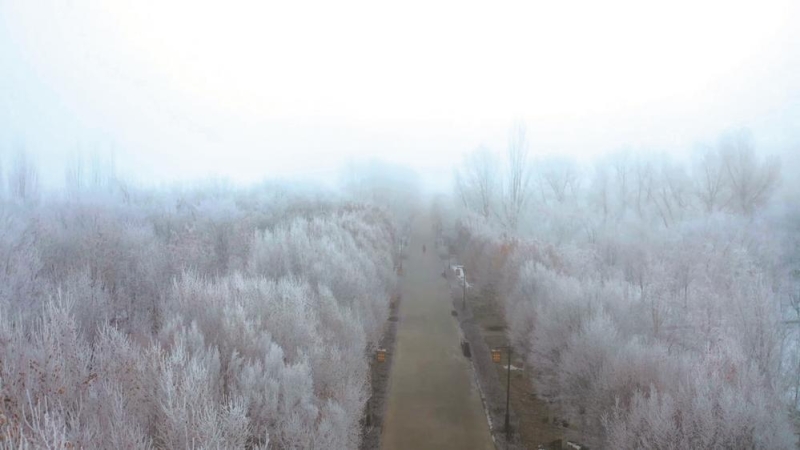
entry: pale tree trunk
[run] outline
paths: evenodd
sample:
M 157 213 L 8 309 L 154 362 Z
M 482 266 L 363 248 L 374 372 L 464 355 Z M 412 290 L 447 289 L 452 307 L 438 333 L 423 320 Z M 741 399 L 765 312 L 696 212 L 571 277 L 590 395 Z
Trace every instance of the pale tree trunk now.
M 504 208 L 506 223 L 510 229 L 516 230 L 524 207 L 527 201 L 530 181 L 530 171 L 528 165 L 528 158 L 529 148 L 526 127 L 521 122 L 514 125 L 510 133 L 508 151 L 508 175 L 504 195 Z

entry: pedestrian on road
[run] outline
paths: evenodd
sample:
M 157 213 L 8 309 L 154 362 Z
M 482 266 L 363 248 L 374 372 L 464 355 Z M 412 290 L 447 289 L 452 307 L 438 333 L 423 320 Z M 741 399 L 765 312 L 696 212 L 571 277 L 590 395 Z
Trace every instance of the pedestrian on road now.
M 426 247 L 424 244 L 422 248 L 424 254 L 426 251 Z

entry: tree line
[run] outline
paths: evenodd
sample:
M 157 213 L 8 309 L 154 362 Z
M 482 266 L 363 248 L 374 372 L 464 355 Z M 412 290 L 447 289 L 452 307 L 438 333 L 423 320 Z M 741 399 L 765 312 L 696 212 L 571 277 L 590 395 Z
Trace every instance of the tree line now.
M 758 155 L 747 132 L 724 135 L 717 144 L 698 153 L 689 163 L 626 152 L 601 158 L 588 169 L 564 158 L 516 161 L 508 151 L 507 166 L 518 165 L 525 189 L 523 214 L 513 217 L 512 178 L 485 148 L 469 154 L 459 168 L 453 206 L 439 201 L 437 212 L 454 249 L 458 252 L 478 292 L 495 292 L 506 319 L 508 336 L 531 368 L 537 394 L 553 401 L 581 430 L 590 446 L 604 448 L 795 448 L 797 440 L 788 414 L 797 407 L 800 388 L 800 337 L 797 332 L 800 247 L 796 233 L 800 221 L 791 205 L 778 196 L 781 170 L 778 160 Z M 519 131 L 514 130 L 509 148 L 518 146 Z
M 361 418 L 369 393 L 369 361 L 389 314 L 389 299 L 394 293 L 398 222 L 389 210 L 350 196 L 268 183 L 248 189 L 225 185 L 148 189 L 115 184 L 108 173 L 91 183 L 83 171 L 67 170 L 65 179 L 74 189 L 34 197 L 28 187 L 38 185 L 29 158 L 12 161 L 8 184 L 12 189 L 0 195 L 0 396 L 0 439 L 4 448 L 358 448 Z

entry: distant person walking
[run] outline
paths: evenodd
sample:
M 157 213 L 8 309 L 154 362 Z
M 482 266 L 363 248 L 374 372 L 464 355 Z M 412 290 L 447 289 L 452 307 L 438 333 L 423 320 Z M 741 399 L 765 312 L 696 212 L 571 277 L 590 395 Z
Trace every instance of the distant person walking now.
M 423 253 L 426 253 L 426 246 L 424 245 L 423 244 L 422 249 Z

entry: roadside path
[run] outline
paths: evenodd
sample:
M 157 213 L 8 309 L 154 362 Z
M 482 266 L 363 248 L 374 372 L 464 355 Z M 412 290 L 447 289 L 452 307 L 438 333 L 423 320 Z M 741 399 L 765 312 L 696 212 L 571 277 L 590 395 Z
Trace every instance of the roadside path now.
M 389 392 L 380 447 L 385 450 L 472 450 L 494 450 L 494 446 L 469 360 L 463 356 L 460 346 L 460 331 L 456 318 L 451 316 L 452 304 L 448 283 L 441 275 L 444 267 L 436 252 L 431 220 L 426 214 L 416 218 L 408 250 L 408 257 L 403 264 L 405 273 L 401 282 L 402 301 L 400 307 L 395 352 L 389 383 Z M 421 252 L 423 244 L 428 248 L 426 253 Z

